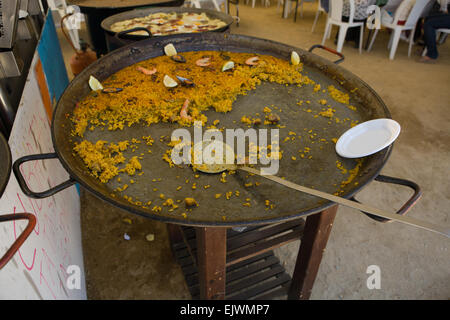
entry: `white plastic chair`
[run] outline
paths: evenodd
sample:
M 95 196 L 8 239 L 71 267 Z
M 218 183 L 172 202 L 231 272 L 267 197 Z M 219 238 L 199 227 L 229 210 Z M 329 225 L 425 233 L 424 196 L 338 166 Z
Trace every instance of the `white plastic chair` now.
M 220 11 L 221 11 L 221 5 L 225 3 L 225 0 L 189 0 L 184 2 L 184 6 L 187 7 L 202 8 L 202 3 L 204 4 L 203 7 L 203 8 L 214 7 L 215 10 Z
M 313 21 L 312 31 L 310 32 L 314 32 L 318 19 L 320 14 L 323 13 L 327 14 L 324 8 L 322 7 L 321 2 L 320 0 L 318 2 L 318 9 L 316 13 L 314 23 Z
M 416 25 L 423 12 L 425 8 L 428 4 L 430 0 L 417 0 L 412 8 L 404 25 L 398 25 L 399 16 L 402 11 L 408 5 L 408 1 L 403 1 L 397 9 L 395 13 L 393 21 L 390 23 L 386 21 L 381 20 L 381 25 L 392 30 L 392 31 L 388 46 L 388 49 L 390 49 L 389 57 L 390 61 L 394 59 L 402 31 L 410 30 L 409 40 L 408 57 L 410 57 L 411 53 Z M 374 33 L 367 51 L 371 50 L 374 42 L 379 30 L 377 28 Z
M 348 0 L 350 5 L 350 11 L 349 22 L 342 22 L 342 15 L 344 3 L 344 0 L 333 0 L 329 2 L 330 7 L 325 30 L 322 42 L 322 45 L 324 45 L 327 38 L 330 38 L 333 24 L 339 26 L 339 34 L 337 44 L 337 51 L 341 53 L 345 39 L 348 28 L 355 27 L 361 27 L 359 46 L 359 52 L 362 53 L 362 49 L 364 26 L 364 22 L 354 22 L 355 10 L 355 0 Z
M 442 28 L 437 30 L 437 36 L 439 40 L 439 44 L 443 44 L 448 34 L 450 34 L 450 29 L 449 29 Z M 442 38 L 441 36 L 442 34 Z
M 267 7 L 270 6 L 270 1 L 268 0 L 261 0 L 262 7 L 263 6 Z M 256 7 L 255 6 L 256 0 L 252 0 L 252 8 Z M 250 0 L 246 0 L 246 5 L 248 5 L 249 1 Z

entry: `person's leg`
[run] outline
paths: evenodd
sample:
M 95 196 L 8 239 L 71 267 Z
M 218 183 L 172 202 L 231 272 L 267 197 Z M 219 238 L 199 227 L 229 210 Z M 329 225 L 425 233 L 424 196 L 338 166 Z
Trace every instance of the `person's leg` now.
M 361 37 L 361 27 L 352 27 L 354 28 L 349 28 L 348 34 L 348 38 L 346 40 L 355 42 L 355 48 L 359 48 L 360 41 Z M 366 19 L 361 20 L 355 19 L 354 22 L 363 22 L 365 26 L 366 22 Z
M 425 43 L 427 50 L 427 57 L 431 59 L 437 59 L 438 53 L 436 43 L 436 29 L 443 28 L 450 28 L 450 14 L 443 14 L 427 18 L 424 25 L 424 37 Z
M 416 42 L 422 39 L 422 32 L 424 21 L 424 19 L 422 18 L 420 18 L 417 23 L 414 36 L 414 42 Z
M 347 29 L 347 32 L 345 37 L 345 41 L 351 41 L 355 42 L 355 48 L 358 48 L 359 46 L 360 34 L 360 27 L 352 27 Z M 342 19 L 343 22 L 349 22 L 349 17 L 343 16 Z M 338 41 L 339 31 L 336 35 L 335 39 L 335 43 L 339 42 Z M 356 20 L 355 18 L 354 22 L 364 22 L 367 20 Z

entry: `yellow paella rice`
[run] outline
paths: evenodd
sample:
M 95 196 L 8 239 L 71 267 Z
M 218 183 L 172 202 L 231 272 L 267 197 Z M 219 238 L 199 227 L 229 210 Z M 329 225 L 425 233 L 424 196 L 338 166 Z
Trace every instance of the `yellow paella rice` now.
M 116 143 L 111 143 L 101 140 L 94 142 L 83 140 L 86 130 L 105 129 L 113 131 L 137 124 L 150 126 L 156 123 L 165 122 L 176 123 L 183 126 L 191 126 L 196 120 L 206 124 L 208 120 L 204 113 L 209 109 L 223 113 L 231 111 L 233 102 L 241 95 L 245 95 L 264 81 L 286 85 L 302 86 L 306 84 L 313 85 L 313 92 L 320 92 L 323 88 L 302 73 L 302 65 L 293 65 L 288 61 L 265 55 L 257 55 L 259 59 L 257 65 L 249 66 L 245 61 L 256 55 L 252 53 L 240 53 L 209 51 L 180 53 L 187 62 L 179 63 L 165 55 L 140 62 L 120 70 L 101 83 L 104 88 L 115 88 L 120 90 L 93 91 L 77 103 L 70 118 L 73 124 L 72 135 L 80 137 L 81 142 L 75 143 L 74 150 L 80 157 L 93 176 L 106 183 L 123 171 L 130 176 L 143 174 L 141 162 L 144 154 L 126 159 L 122 152 L 127 151 L 135 152 L 139 148 L 138 144 L 147 145 L 148 153 L 155 140 L 150 136 L 143 136 Z M 263 119 L 265 124 L 276 124 L 281 120 L 272 111 L 282 112 L 281 108 L 272 105 L 265 107 L 258 113 L 253 116 L 245 115 L 239 120 L 248 125 L 259 125 Z M 328 94 L 333 100 L 347 105 L 352 111 L 356 107 L 349 105 L 349 96 L 333 86 L 328 86 Z M 327 100 L 318 98 L 319 104 L 326 107 L 317 114 L 329 118 L 333 117 L 336 110 L 327 105 Z M 266 148 L 271 159 L 282 159 L 283 151 L 270 145 Z M 161 194 L 160 198 L 165 200 L 162 206 L 173 210 L 179 207 L 170 199 Z M 170 149 L 160 153 L 160 158 L 168 163 L 169 167 L 173 167 Z M 167 88 L 164 82 L 165 75 L 177 81 L 176 87 Z M 199 203 L 193 198 L 185 198 L 185 207 L 196 207 Z M 342 181 L 341 186 L 349 184 L 360 167 L 356 166 L 346 181 Z M 222 71 L 222 66 L 228 61 L 234 61 L 234 67 L 226 71 Z M 227 200 L 234 195 L 239 198 L 239 191 L 223 193 Z M 309 146 L 300 151 L 300 158 L 308 157 Z M 286 139 L 292 142 L 297 134 L 291 131 Z M 161 212 L 162 208 L 156 205 L 149 209 L 157 213 Z M 127 183 L 115 189 L 122 192 L 129 187 Z M 128 197 L 128 202 L 140 205 L 141 201 Z M 226 172 L 220 176 L 220 182 L 227 183 Z M 196 64 L 198 60 L 209 61 L 208 66 Z M 174 147 L 179 141 L 165 143 L 170 147 Z M 211 119 L 213 128 L 221 121 Z M 214 197 L 218 199 L 223 195 L 217 192 Z M 337 163 L 337 168 L 342 172 L 344 168 Z M 243 206 L 252 206 L 247 199 Z M 244 187 L 252 187 L 253 183 L 249 182 Z M 197 189 L 197 185 L 193 182 L 192 189 Z M 208 189 L 210 185 L 204 185 L 202 189 Z M 274 205 L 270 203 L 266 205 L 272 209 Z M 291 156 L 291 160 L 297 160 L 296 156 Z M 278 118 L 270 121 L 270 116 Z M 312 104 L 308 99 L 305 104 Z M 167 141 L 161 137 L 159 141 Z M 302 99 L 298 104 L 304 104 Z M 130 179 L 129 184 L 135 182 Z M 159 190 L 153 187 L 154 192 Z M 176 190 L 181 190 L 181 185 Z
M 177 122 L 188 126 L 195 120 L 206 122 L 207 118 L 201 112 L 213 107 L 218 112 L 226 112 L 231 110 L 233 101 L 240 95 L 244 95 L 263 81 L 267 81 L 282 84 L 314 84 L 312 80 L 301 74 L 302 65 L 293 66 L 287 61 L 260 54 L 258 66 L 247 66 L 244 61 L 255 54 L 209 51 L 182 53 L 187 63 L 176 63 L 167 56 L 161 56 L 129 66 L 119 71 L 101 83 L 104 88 L 112 87 L 123 89 L 115 93 L 92 92 L 76 105 L 72 119 L 75 127 L 74 134 L 82 136 L 87 128 L 91 126 L 104 126 L 111 130 L 122 129 L 127 126 L 140 122 L 148 125 L 159 122 Z M 175 80 L 179 77 L 191 80 L 194 86 L 185 86 L 178 80 L 179 85 L 173 88 L 167 88 L 163 83 L 163 79 L 166 74 Z M 235 68 L 222 73 L 221 67 L 228 59 L 235 62 Z M 185 100 L 189 100 L 188 110 L 189 120 L 179 115 Z M 194 62 L 205 57 L 210 57 L 210 65 L 206 67 L 200 67 Z M 152 75 L 147 75 L 137 70 L 138 67 L 158 70 Z
M 83 139 L 80 143 L 76 143 L 74 149 L 81 157 L 86 166 L 90 169 L 91 174 L 98 178 L 101 182 L 105 183 L 114 177 L 118 175 L 119 171 L 117 165 L 125 162 L 125 158 L 122 153 L 126 149 L 126 145 L 122 144 L 107 143 L 107 141 L 99 140 L 95 144 Z
M 335 101 L 345 104 L 349 105 L 350 98 L 348 94 L 341 91 L 336 88 L 332 85 L 331 84 L 328 88 L 328 91 L 330 95 Z

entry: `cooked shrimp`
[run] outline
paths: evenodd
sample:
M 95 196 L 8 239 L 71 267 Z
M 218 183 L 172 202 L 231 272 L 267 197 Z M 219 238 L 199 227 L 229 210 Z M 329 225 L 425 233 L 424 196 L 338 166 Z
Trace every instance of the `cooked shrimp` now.
M 196 61 L 196 65 L 198 66 L 205 67 L 210 65 L 211 64 L 210 59 L 211 61 L 210 57 L 206 57 L 204 58 L 199 59 Z
M 256 66 L 258 64 L 259 58 L 260 57 L 255 56 L 250 58 L 249 58 L 244 62 L 248 65 L 252 66 Z
M 189 99 L 186 99 L 181 109 L 180 114 L 181 118 L 183 119 L 190 120 L 188 121 L 192 120 L 192 117 L 188 115 L 187 111 L 189 103 Z
M 140 66 L 139 65 L 136 69 L 142 73 L 146 75 L 152 75 L 156 73 L 157 71 L 157 69 L 155 68 L 151 69 L 151 70 L 144 68 Z

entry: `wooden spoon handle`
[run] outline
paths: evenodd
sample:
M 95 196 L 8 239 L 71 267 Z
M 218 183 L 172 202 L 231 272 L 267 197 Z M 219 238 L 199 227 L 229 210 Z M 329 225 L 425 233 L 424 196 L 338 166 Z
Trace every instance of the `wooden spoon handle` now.
M 259 170 L 245 166 L 239 166 L 236 168 L 254 174 L 259 175 L 263 177 L 295 190 L 299 191 L 331 201 L 336 203 L 381 217 L 394 220 L 400 222 L 420 228 L 430 231 L 438 233 L 450 238 L 450 228 L 439 226 L 423 221 L 389 212 L 376 208 L 372 207 L 350 200 L 330 194 L 293 183 L 291 182 L 272 175 L 263 175 L 260 170 Z

